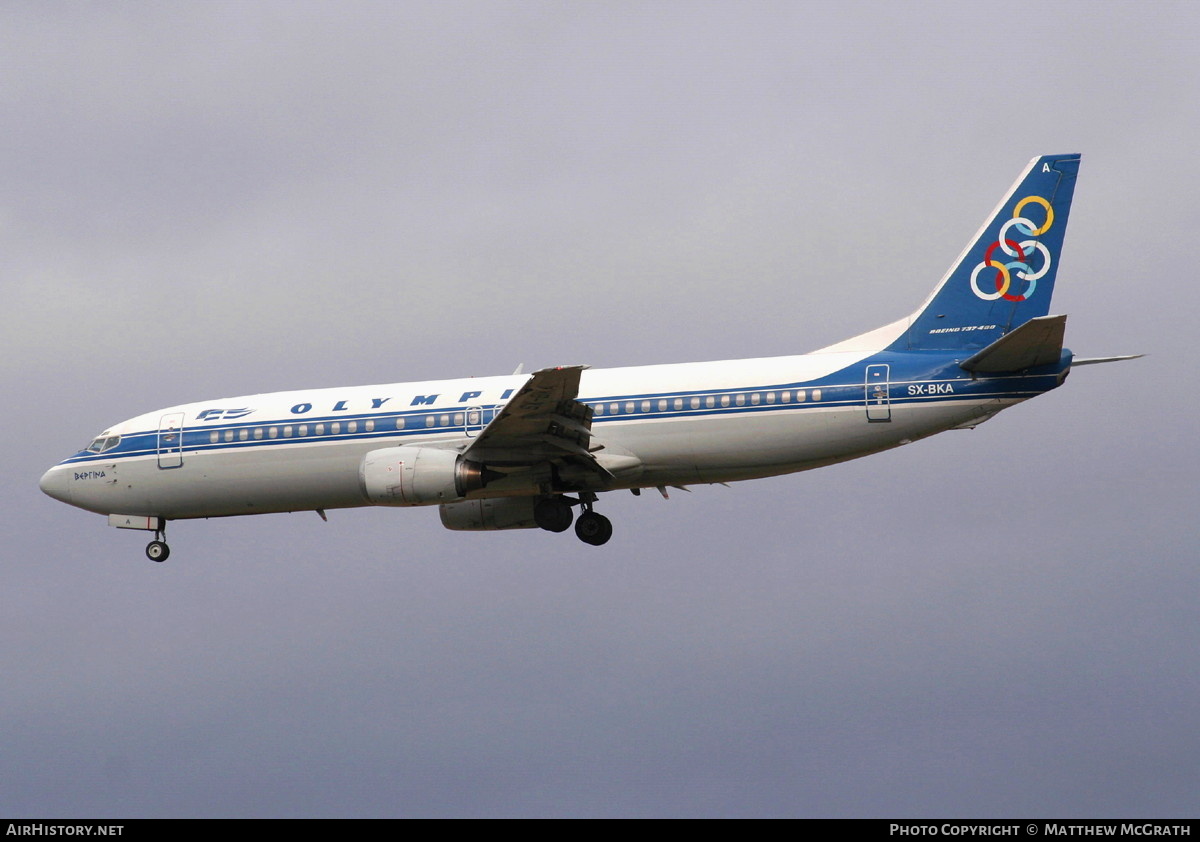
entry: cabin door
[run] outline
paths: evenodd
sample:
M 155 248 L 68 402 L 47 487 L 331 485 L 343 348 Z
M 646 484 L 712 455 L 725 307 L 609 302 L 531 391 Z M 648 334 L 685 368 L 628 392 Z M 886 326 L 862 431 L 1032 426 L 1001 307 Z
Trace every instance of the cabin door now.
M 182 466 L 183 442 L 183 429 L 184 413 L 177 412 L 163 415 L 160 420 L 160 425 L 157 437 L 158 467 L 162 469 L 177 468 Z
M 865 403 L 866 415 L 868 422 L 887 422 L 891 420 L 890 403 L 890 366 L 886 364 L 874 364 L 867 366 L 865 381 Z

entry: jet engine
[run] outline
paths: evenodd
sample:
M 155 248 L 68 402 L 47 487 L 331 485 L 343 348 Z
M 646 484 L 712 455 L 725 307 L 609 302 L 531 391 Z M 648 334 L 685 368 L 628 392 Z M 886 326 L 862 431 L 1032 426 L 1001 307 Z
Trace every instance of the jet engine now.
M 539 498 L 528 496 L 468 500 L 444 504 L 439 507 L 440 518 L 445 528 L 457 531 L 473 531 L 536 528 L 534 511 Z
M 364 456 L 359 469 L 360 486 L 364 496 L 370 503 L 377 505 L 410 506 L 443 503 L 460 499 L 469 493 L 482 488 L 492 473 L 478 463 L 468 461 L 452 450 L 415 446 L 400 446 L 371 451 Z

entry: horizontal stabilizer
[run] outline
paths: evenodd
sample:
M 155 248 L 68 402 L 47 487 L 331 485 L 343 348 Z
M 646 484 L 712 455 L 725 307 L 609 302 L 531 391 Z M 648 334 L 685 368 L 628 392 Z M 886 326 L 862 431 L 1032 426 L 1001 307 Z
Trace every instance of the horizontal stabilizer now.
M 1066 315 L 1036 317 L 995 341 L 959 364 L 961 368 L 971 372 L 996 373 L 1020 371 L 1057 362 L 1061 356 L 1065 331 Z
M 1129 355 L 1108 357 L 1090 358 L 1077 358 L 1072 361 L 1072 367 L 1086 365 L 1114 362 L 1135 359 L 1145 356 L 1144 354 Z

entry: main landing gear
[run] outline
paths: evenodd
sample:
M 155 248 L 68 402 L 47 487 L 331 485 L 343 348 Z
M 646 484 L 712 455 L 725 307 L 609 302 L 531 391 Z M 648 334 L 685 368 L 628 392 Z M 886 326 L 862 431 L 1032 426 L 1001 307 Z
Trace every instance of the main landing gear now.
M 148 558 L 153 561 L 160 563 L 166 561 L 170 554 L 170 549 L 168 545 L 165 541 L 165 522 L 164 520 L 162 528 L 155 530 L 155 539 L 148 544 L 145 551 Z
M 613 529 L 610 519 L 589 509 L 581 514 L 575 523 L 575 530 L 577 537 L 585 543 L 597 546 L 605 544 L 612 537 Z
M 593 510 L 593 505 L 597 498 L 595 494 L 590 492 L 581 492 L 577 500 L 559 495 L 544 498 L 537 503 L 534 512 L 534 520 L 538 527 L 550 532 L 564 532 L 570 527 L 574 517 L 570 506 L 578 504 L 583 510 L 575 521 L 575 533 L 580 540 L 590 545 L 599 546 L 604 544 L 612 537 L 613 527 L 609 519 Z

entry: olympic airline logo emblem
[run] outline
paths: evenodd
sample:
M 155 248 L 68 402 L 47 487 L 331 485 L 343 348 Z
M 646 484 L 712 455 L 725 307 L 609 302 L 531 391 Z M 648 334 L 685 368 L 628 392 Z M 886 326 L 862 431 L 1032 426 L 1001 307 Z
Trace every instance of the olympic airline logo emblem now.
M 1014 208 L 1012 217 L 1001 228 L 997 240 L 988 247 L 982 262 L 973 269 L 970 282 L 972 290 L 978 298 L 989 301 L 1001 298 L 1016 302 L 1028 300 L 1035 292 L 1038 280 L 1048 272 L 1052 261 L 1048 249 L 1039 241 L 1032 239 L 1017 241 L 1008 237 L 1012 229 L 1026 237 L 1038 237 L 1050 229 L 1054 221 L 1054 213 L 1049 201 L 1040 196 L 1032 195 L 1020 200 Z M 1024 209 L 1031 204 L 1040 206 L 1045 211 L 1045 222 L 1039 227 L 1031 220 L 1021 215 Z M 995 269 L 994 291 L 985 292 L 980 286 L 980 276 L 989 269 Z M 1028 282 L 1027 288 L 1020 294 L 1012 293 L 1013 275 L 1020 280 Z M 992 258 L 997 249 L 1010 258 L 1017 258 L 1006 263 Z M 1035 272 L 1029 262 L 1037 252 L 1041 255 L 1040 268 Z

